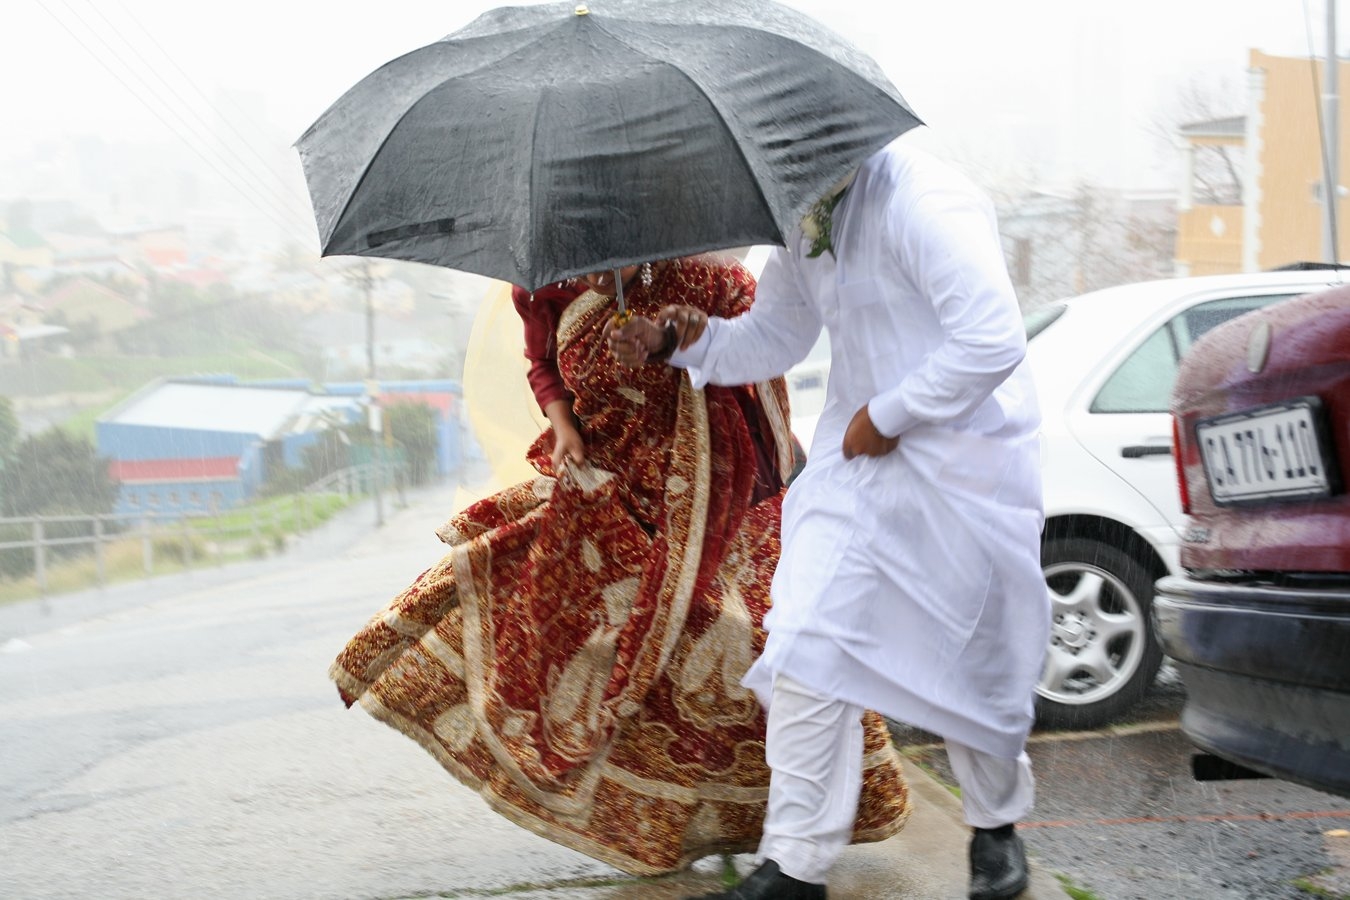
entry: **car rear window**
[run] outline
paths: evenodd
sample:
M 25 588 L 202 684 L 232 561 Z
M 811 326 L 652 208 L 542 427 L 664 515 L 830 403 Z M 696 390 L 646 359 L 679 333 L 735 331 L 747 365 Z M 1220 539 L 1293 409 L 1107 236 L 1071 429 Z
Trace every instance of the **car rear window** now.
M 1294 294 L 1268 294 L 1214 299 L 1192 305 L 1158 328 L 1123 361 L 1103 385 L 1090 406 L 1091 413 L 1166 413 L 1180 360 L 1189 350 L 1192 344 L 1211 329 L 1243 314 L 1291 298 Z
M 1029 311 L 1022 316 L 1027 340 L 1030 341 L 1059 319 L 1068 306 L 1061 302 L 1041 306 Z

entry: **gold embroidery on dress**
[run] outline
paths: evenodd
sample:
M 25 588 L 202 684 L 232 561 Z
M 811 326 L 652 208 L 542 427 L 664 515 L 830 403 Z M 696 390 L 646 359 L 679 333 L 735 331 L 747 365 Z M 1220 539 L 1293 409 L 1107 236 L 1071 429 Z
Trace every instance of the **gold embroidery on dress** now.
M 603 312 L 615 302 L 593 290 L 588 290 L 571 301 L 561 312 L 557 329 L 557 342 L 559 354 L 572 343 L 580 331 L 586 328 L 591 316 Z
M 413 638 L 419 638 L 430 629 L 430 625 L 420 622 L 408 620 L 402 617 L 397 609 L 387 608 L 381 616 L 382 621 L 395 632 Z
M 476 735 L 476 724 L 470 705 L 465 703 L 453 707 L 435 719 L 433 726 L 434 734 L 455 753 L 462 753 L 471 743 Z
M 466 674 L 465 659 L 434 631 L 424 636 L 421 640 L 422 645 L 432 657 L 436 659 L 451 675 L 463 679 Z
M 618 627 L 626 620 L 638 593 L 640 585 L 640 578 L 629 578 L 608 585 L 603 588 L 601 593 L 605 602 L 607 619 L 611 626 Z
M 756 395 L 769 423 L 774 442 L 780 478 L 786 481 L 795 466 L 793 450 L 793 440 L 790 427 L 790 409 L 784 380 L 780 378 L 756 384 Z
M 602 567 L 603 563 L 603 559 L 600 551 L 594 540 L 588 537 L 582 539 L 581 544 L 582 561 L 589 572 L 598 573 Z
M 572 761 L 584 760 L 594 752 L 596 740 L 603 734 L 602 720 L 607 714 L 601 707 L 604 691 L 613 670 L 618 629 L 606 625 L 595 629 L 580 650 L 569 661 L 561 673 L 550 673 L 547 712 L 543 722 L 544 732 L 559 755 Z

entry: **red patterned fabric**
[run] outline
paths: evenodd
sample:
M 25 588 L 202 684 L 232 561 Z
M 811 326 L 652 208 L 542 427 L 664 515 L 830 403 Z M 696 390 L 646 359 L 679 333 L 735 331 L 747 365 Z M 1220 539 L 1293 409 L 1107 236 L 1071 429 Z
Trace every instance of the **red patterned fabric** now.
M 528 454 L 542 476 L 483 500 L 453 518 L 438 532 L 453 550 L 375 617 L 346 647 L 331 670 L 343 696 L 422 743 L 453 775 L 478 790 L 501 813 L 536 832 L 638 875 L 670 871 L 711 852 L 752 850 L 758 842 L 770 774 L 763 757 L 764 717 L 753 695 L 738 683 L 765 640 L 761 625 L 779 547 L 781 492 L 755 504 L 756 445 L 736 390 L 712 387 L 695 392 L 683 372 L 658 364 L 631 371 L 616 365 L 600 336 L 613 302 L 589 291 L 565 307 L 557 330 L 558 365 L 586 439 L 588 465 L 551 471 L 552 432 L 541 435 Z M 690 303 L 714 315 L 735 316 L 749 307 L 754 284 L 741 267 L 697 258 L 658 265 L 652 287 L 632 289 L 627 298 L 635 313 L 650 316 L 668 303 Z M 881 718 L 867 714 L 865 782 L 854 838 L 875 841 L 899 830 L 909 812 L 907 790 Z M 780 380 L 756 388 L 764 419 L 780 447 L 787 447 L 785 388 Z M 779 452 L 784 472 L 792 456 Z

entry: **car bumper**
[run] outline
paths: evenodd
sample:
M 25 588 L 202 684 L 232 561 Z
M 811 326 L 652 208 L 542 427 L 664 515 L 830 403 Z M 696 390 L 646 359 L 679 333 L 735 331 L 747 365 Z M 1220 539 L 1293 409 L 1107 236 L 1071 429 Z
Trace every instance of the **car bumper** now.
M 1281 778 L 1350 797 L 1350 653 L 1350 591 L 1282 588 L 1239 583 L 1203 582 L 1177 575 L 1159 580 L 1154 605 L 1155 629 L 1166 654 L 1176 661 L 1188 695 L 1180 723 L 1189 740 L 1210 753 Z

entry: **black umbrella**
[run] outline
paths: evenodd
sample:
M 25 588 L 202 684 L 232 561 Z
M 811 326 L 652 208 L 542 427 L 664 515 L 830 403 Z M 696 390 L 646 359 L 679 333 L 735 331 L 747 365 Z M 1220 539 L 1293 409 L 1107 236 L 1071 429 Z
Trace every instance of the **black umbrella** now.
M 568 3 L 496 9 L 447 37 L 383 65 L 348 91 L 311 126 L 298 142 L 325 255 L 383 256 L 461 269 L 533 288 L 571 276 L 650 260 L 757 243 L 780 243 L 819 196 L 868 155 L 920 122 L 874 62 L 812 19 L 768 0 L 596 0 L 589 8 Z

